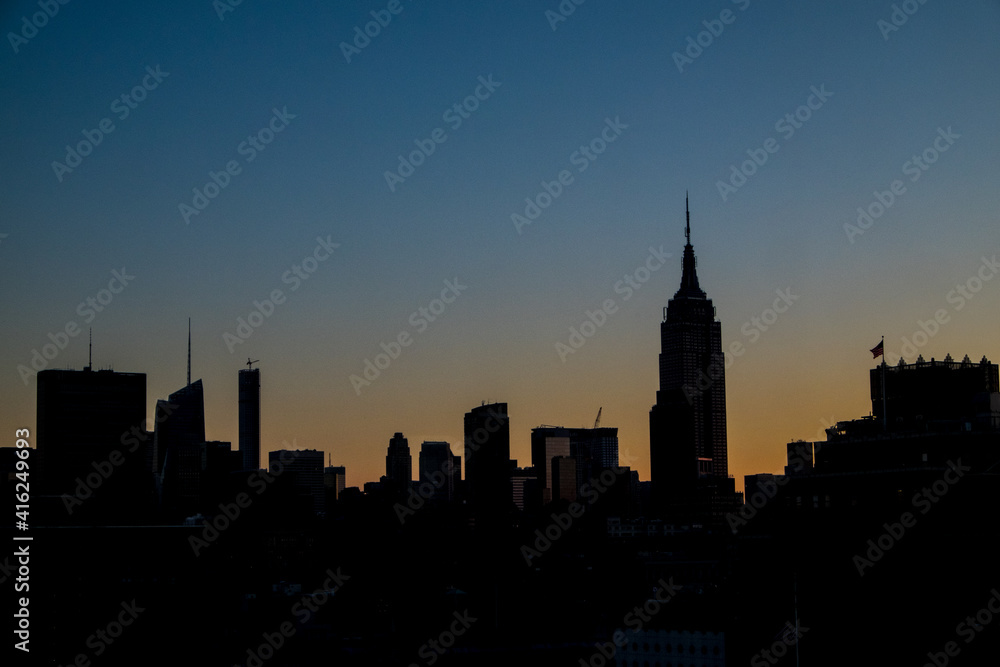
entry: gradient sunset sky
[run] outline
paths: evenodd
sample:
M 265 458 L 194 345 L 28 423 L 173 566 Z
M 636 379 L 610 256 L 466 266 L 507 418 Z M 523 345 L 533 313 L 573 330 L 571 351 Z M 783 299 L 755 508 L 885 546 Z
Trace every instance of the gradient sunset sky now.
M 690 190 L 692 233 L 701 284 L 716 306 L 726 348 L 739 341 L 746 349 L 726 370 L 730 473 L 780 472 L 786 441 L 822 439 L 824 425 L 869 414 L 869 351 L 884 334 L 890 364 L 927 320 L 942 320 L 905 359 L 967 355 L 999 361 L 998 177 L 1000 173 L 1000 2 L 887 2 L 568 2 L 528 2 L 244 2 L 234 7 L 201 0 L 162 4 L 69 2 L 49 19 L 35 2 L 4 3 L 0 63 L 0 203 L 0 434 L 34 426 L 36 382 L 17 370 L 70 323 L 81 328 L 47 367 L 81 369 L 87 362 L 87 327 L 93 327 L 93 366 L 147 374 L 148 409 L 185 383 L 187 319 L 192 318 L 193 376 L 205 382 L 208 438 L 237 442 L 237 373 L 250 356 L 262 370 L 262 452 L 285 447 L 322 449 L 347 468 L 348 486 L 378 479 L 392 433 L 407 435 L 415 464 L 422 440 L 446 440 L 461 454 L 463 413 L 487 400 L 509 404 L 513 457 L 528 465 L 530 429 L 541 424 L 589 426 L 603 405 L 602 426 L 618 426 L 622 461 L 649 478 L 648 410 L 655 400 L 661 311 L 680 284 L 685 195 Z M 609 298 L 616 307 L 596 333 L 563 361 L 556 348 Z M 374 381 L 356 391 L 350 379 L 402 333 L 413 339 Z M 225 337 L 276 289 L 286 298 L 244 342 L 227 345 Z M 232 160 L 240 169 L 197 216 L 179 210 Z M 107 118 L 114 127 L 70 173 L 54 165 Z M 529 225 L 511 221 L 563 171 L 567 185 Z M 434 151 L 401 182 L 384 175 L 438 130 Z M 122 268 L 134 278 L 98 313 L 85 307 Z M 339 246 L 296 286 L 293 266 L 312 256 L 319 237 Z M 455 280 L 465 287 L 432 323 L 417 316 Z M 283 127 L 261 151 L 242 143 L 273 121 Z M 862 209 L 894 199 L 865 229 L 850 230 Z M 718 186 L 755 155 L 744 183 L 724 192 Z M 774 320 L 767 314 L 781 290 L 799 297 Z M 603 133 L 615 139 L 591 159 L 579 151 Z M 364 24 L 392 18 L 345 56 Z M 148 88 L 129 109 L 121 99 L 145 79 Z M 672 257 L 645 275 L 651 248 Z M 452 110 L 479 88 L 480 97 L 463 116 Z M 637 273 L 649 280 L 629 292 L 618 282 Z

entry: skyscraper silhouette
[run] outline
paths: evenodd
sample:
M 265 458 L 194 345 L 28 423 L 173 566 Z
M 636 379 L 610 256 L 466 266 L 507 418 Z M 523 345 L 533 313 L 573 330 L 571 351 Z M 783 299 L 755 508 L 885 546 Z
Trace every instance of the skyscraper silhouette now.
M 146 375 L 141 373 L 120 373 L 109 370 L 93 371 L 89 365 L 82 370 L 43 370 L 37 374 L 37 443 L 40 465 L 37 487 L 50 495 L 72 494 L 89 498 L 92 492 L 96 499 L 88 501 L 88 507 L 110 521 L 112 514 L 119 519 L 135 513 L 140 503 L 147 503 L 152 481 L 146 462 L 146 450 L 150 443 L 146 434 Z M 106 470 L 93 492 L 82 482 L 101 468 Z M 59 521 L 68 516 L 60 506 Z M 108 463 L 109 459 L 119 461 L 121 465 Z
M 408 445 L 408 441 L 402 433 L 398 432 L 390 439 L 386 457 L 386 476 L 388 484 L 392 487 L 392 492 L 406 492 L 412 479 L 412 459 Z
M 277 495 L 291 505 L 285 509 L 300 517 L 311 513 L 318 516 L 325 512 L 325 498 L 323 452 L 306 448 L 305 450 L 275 450 L 268 453 L 268 470 L 273 477 L 280 478 L 276 483 Z
M 666 307 L 661 325 L 661 352 L 659 356 L 659 387 L 655 403 L 650 412 L 650 454 L 653 491 L 658 503 L 690 501 L 701 481 L 728 480 L 724 359 L 722 351 L 721 324 L 715 317 L 715 307 L 699 285 L 694 251 L 690 239 L 690 216 L 686 198 L 686 244 L 684 248 L 681 285 Z
M 198 510 L 201 495 L 202 445 L 205 441 L 205 420 L 203 383 L 200 379 L 169 395 L 168 400 L 158 400 L 156 406 L 156 422 L 153 440 L 153 462 L 163 508 L 170 514 L 177 516 L 189 516 Z
M 511 475 L 514 468 L 510 460 L 510 427 L 506 403 L 492 403 L 475 407 L 464 416 L 464 447 L 467 487 L 470 505 L 476 518 L 477 526 L 494 525 L 511 512 L 513 505 Z
M 540 497 L 533 499 L 536 503 L 546 504 L 557 498 L 559 494 L 554 493 L 555 483 L 555 472 L 551 462 L 555 457 L 568 456 L 576 460 L 575 467 L 577 494 L 581 487 L 600 475 L 604 469 L 615 469 L 618 465 L 618 429 L 614 427 L 590 428 L 569 428 L 554 426 L 541 426 L 531 430 L 531 465 L 537 471 Z M 568 468 L 568 464 L 563 463 L 563 472 Z M 563 479 L 563 490 L 568 486 Z M 561 496 L 567 497 L 565 490 Z
M 257 470 L 260 466 L 260 370 L 251 368 L 251 363 L 248 358 L 248 369 L 239 371 L 239 446 L 244 470 Z
M 327 466 L 324 470 L 324 486 L 330 489 L 334 501 L 338 499 L 343 491 L 346 485 L 346 466 Z
M 454 498 L 456 485 L 459 480 L 460 470 L 456 470 L 455 459 L 449 443 L 438 441 L 426 441 L 421 444 L 418 461 L 419 475 L 419 482 L 424 483 L 430 483 L 433 488 L 430 497 L 436 500 L 451 502 Z
M 555 457 L 568 457 L 571 452 L 571 442 L 569 430 L 561 427 L 539 427 L 531 430 L 531 464 L 538 474 L 541 497 L 538 501 L 543 505 L 549 503 L 557 497 L 554 493 L 555 483 L 552 462 Z
M 989 362 L 985 356 L 978 362 L 973 362 L 967 354 L 961 362 L 955 362 L 949 353 L 945 359 L 925 361 L 921 354 L 913 364 L 906 364 L 901 357 L 896 365 L 871 369 L 870 378 L 872 413 L 879 425 L 883 424 L 884 413 L 888 415 L 888 430 L 945 430 L 945 424 L 954 430 L 956 423 L 963 423 L 964 430 L 1000 430 L 998 418 L 999 406 L 991 404 L 991 398 L 999 391 L 998 366 Z

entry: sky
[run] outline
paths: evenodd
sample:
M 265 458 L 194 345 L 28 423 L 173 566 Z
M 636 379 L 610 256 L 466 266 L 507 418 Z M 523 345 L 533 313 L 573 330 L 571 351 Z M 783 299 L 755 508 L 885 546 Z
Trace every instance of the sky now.
M 661 310 L 680 284 L 686 191 L 701 286 L 713 300 L 729 356 L 726 373 L 730 474 L 781 472 L 787 441 L 823 439 L 824 426 L 869 414 L 870 349 L 884 336 L 888 362 L 945 357 L 1000 360 L 998 234 L 1000 2 L 902 2 L 571 2 L 301 2 L 51 3 L 4 3 L 0 52 L 0 434 L 35 425 L 35 368 L 83 368 L 88 362 L 87 329 L 93 328 L 93 367 L 146 374 L 148 408 L 186 383 L 188 317 L 192 332 L 192 378 L 205 381 L 207 438 L 237 443 L 237 373 L 251 358 L 262 371 L 262 449 L 318 448 L 347 469 L 348 486 L 379 479 L 391 435 L 405 434 L 415 461 L 422 440 L 446 440 L 461 454 L 463 413 L 485 401 L 509 404 L 512 457 L 528 465 L 530 429 L 545 424 L 589 427 L 602 407 L 601 426 L 618 426 L 622 462 L 649 479 L 648 410 L 655 401 Z

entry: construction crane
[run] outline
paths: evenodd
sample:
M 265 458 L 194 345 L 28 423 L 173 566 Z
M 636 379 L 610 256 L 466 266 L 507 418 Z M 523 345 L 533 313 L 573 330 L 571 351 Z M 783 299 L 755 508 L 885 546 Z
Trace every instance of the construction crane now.
M 252 364 L 255 363 L 259 363 L 259 360 L 251 360 L 248 356 L 247 367 L 248 365 L 248 370 L 252 370 Z
M 603 406 L 602 405 L 599 409 L 597 416 L 595 420 L 593 428 L 596 429 L 598 428 L 600 423 L 602 410 L 603 410 Z

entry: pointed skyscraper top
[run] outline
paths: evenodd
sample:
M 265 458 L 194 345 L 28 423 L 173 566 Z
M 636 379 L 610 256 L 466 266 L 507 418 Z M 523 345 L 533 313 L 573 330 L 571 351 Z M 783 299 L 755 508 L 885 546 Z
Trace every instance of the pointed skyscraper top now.
M 690 242 L 690 216 L 688 198 L 687 192 L 685 199 L 686 205 L 686 225 L 685 229 L 686 241 L 683 257 L 683 271 L 680 289 L 675 293 L 674 298 L 693 298 L 702 299 L 706 298 L 705 292 L 700 288 L 696 272 L 696 261 L 693 248 Z
M 690 218 L 689 207 L 688 192 L 686 191 L 685 201 L 686 209 L 686 229 L 685 233 L 686 237 L 686 244 L 690 246 Z

